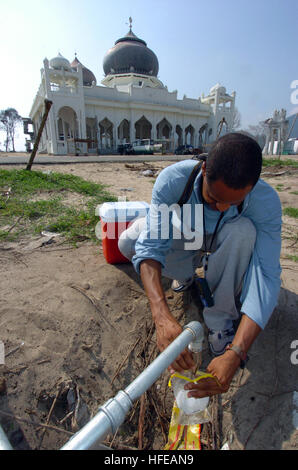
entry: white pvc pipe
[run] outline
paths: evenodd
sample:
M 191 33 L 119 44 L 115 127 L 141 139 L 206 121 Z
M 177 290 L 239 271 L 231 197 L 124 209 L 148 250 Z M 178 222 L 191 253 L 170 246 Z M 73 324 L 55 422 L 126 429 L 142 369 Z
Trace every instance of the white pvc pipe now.
M 0 424 L 0 451 L 5 450 L 13 450 L 13 449 L 4 432 Z
M 98 444 L 110 433 L 115 433 L 118 428 L 124 421 L 127 414 L 133 406 L 133 402 L 137 400 L 159 377 L 175 360 L 186 347 L 200 336 L 202 327 L 199 322 L 193 321 L 188 324 L 180 335 L 123 391 L 120 391 L 115 397 L 107 401 L 103 406 L 99 408 L 99 412 L 78 432 L 60 449 L 63 450 L 80 450 L 95 449 Z

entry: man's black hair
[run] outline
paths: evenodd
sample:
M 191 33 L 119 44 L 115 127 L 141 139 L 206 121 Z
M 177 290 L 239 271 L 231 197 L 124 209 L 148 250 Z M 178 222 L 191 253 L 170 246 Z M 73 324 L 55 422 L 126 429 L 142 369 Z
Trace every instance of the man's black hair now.
M 250 185 L 255 185 L 259 178 L 262 167 L 262 150 L 256 141 L 252 138 L 244 134 L 238 133 L 229 133 L 216 140 L 211 147 L 206 162 L 206 174 L 208 182 L 213 182 L 219 180 L 223 181 L 228 187 L 235 189 L 242 189 Z

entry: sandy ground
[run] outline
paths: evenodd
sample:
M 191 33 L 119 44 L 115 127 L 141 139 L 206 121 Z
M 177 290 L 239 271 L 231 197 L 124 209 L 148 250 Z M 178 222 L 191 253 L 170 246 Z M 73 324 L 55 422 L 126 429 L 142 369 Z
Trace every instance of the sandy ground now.
M 0 365 L 0 422 L 15 449 L 59 449 L 97 410 L 99 406 L 125 388 L 157 354 L 150 310 L 139 279 L 130 264 L 110 265 L 106 263 L 100 247 L 85 242 L 74 248 L 60 244 L 61 240 L 49 245 L 41 246 L 41 238 L 1 245 L 1 293 L 0 340 L 4 341 L 6 356 L 5 365 Z M 284 216 L 282 258 L 282 287 L 278 304 L 267 326 L 252 347 L 247 368 L 237 373 L 228 392 L 211 401 L 212 422 L 204 428 L 203 445 L 205 449 L 213 448 L 214 433 L 217 448 L 227 443 L 230 449 L 298 449 L 298 433 L 294 424 L 294 392 L 297 388 L 298 366 L 291 362 L 291 343 L 298 338 L 297 315 L 297 263 L 288 257 L 297 253 L 297 220 Z M 132 412 L 115 436 L 108 436 L 106 444 L 118 449 L 139 448 L 162 450 L 166 440 L 174 397 L 167 386 L 169 376 L 166 371 L 146 395 L 142 443 L 137 435 L 140 424 L 140 403 L 136 404 Z M 71 173 L 109 186 L 109 190 L 117 196 L 126 196 L 128 200 L 143 200 L 149 202 L 155 177 L 146 177 L 140 173 L 149 166 L 159 171 L 171 162 L 158 162 L 151 164 L 115 164 L 35 165 L 35 169 Z M 279 194 L 284 207 L 297 207 L 297 195 L 292 194 L 297 188 L 297 171 L 285 168 L 279 169 L 265 168 L 263 178 L 275 187 L 283 188 Z M 195 293 L 173 294 L 168 281 L 163 280 L 171 311 L 182 324 L 200 318 Z M 83 204 L 79 197 L 67 194 L 68 204 Z M 204 350 L 204 366 L 210 361 L 209 352 Z

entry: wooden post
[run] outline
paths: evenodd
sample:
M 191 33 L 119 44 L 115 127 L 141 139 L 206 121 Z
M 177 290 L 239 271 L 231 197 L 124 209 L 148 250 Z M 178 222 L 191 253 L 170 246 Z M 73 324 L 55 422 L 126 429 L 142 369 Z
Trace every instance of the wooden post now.
M 44 101 L 45 105 L 45 110 L 40 127 L 36 138 L 32 152 L 28 163 L 26 169 L 30 171 L 35 157 L 37 152 L 42 133 L 50 110 L 53 103 L 49 100 L 45 99 Z
M 227 122 L 226 121 L 224 117 L 223 117 L 221 121 L 219 122 L 220 126 L 220 129 L 216 137 L 216 139 L 219 138 L 220 135 L 222 130 L 223 124 Z

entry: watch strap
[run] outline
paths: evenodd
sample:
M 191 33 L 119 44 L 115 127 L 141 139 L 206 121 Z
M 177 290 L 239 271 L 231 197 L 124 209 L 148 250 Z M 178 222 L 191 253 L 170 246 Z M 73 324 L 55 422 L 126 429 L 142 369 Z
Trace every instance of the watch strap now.
M 241 349 L 238 345 L 231 343 L 226 346 L 225 350 L 231 350 L 233 351 L 239 356 L 240 360 L 240 368 L 244 368 L 249 358 L 248 357 L 247 353 L 241 350 Z

